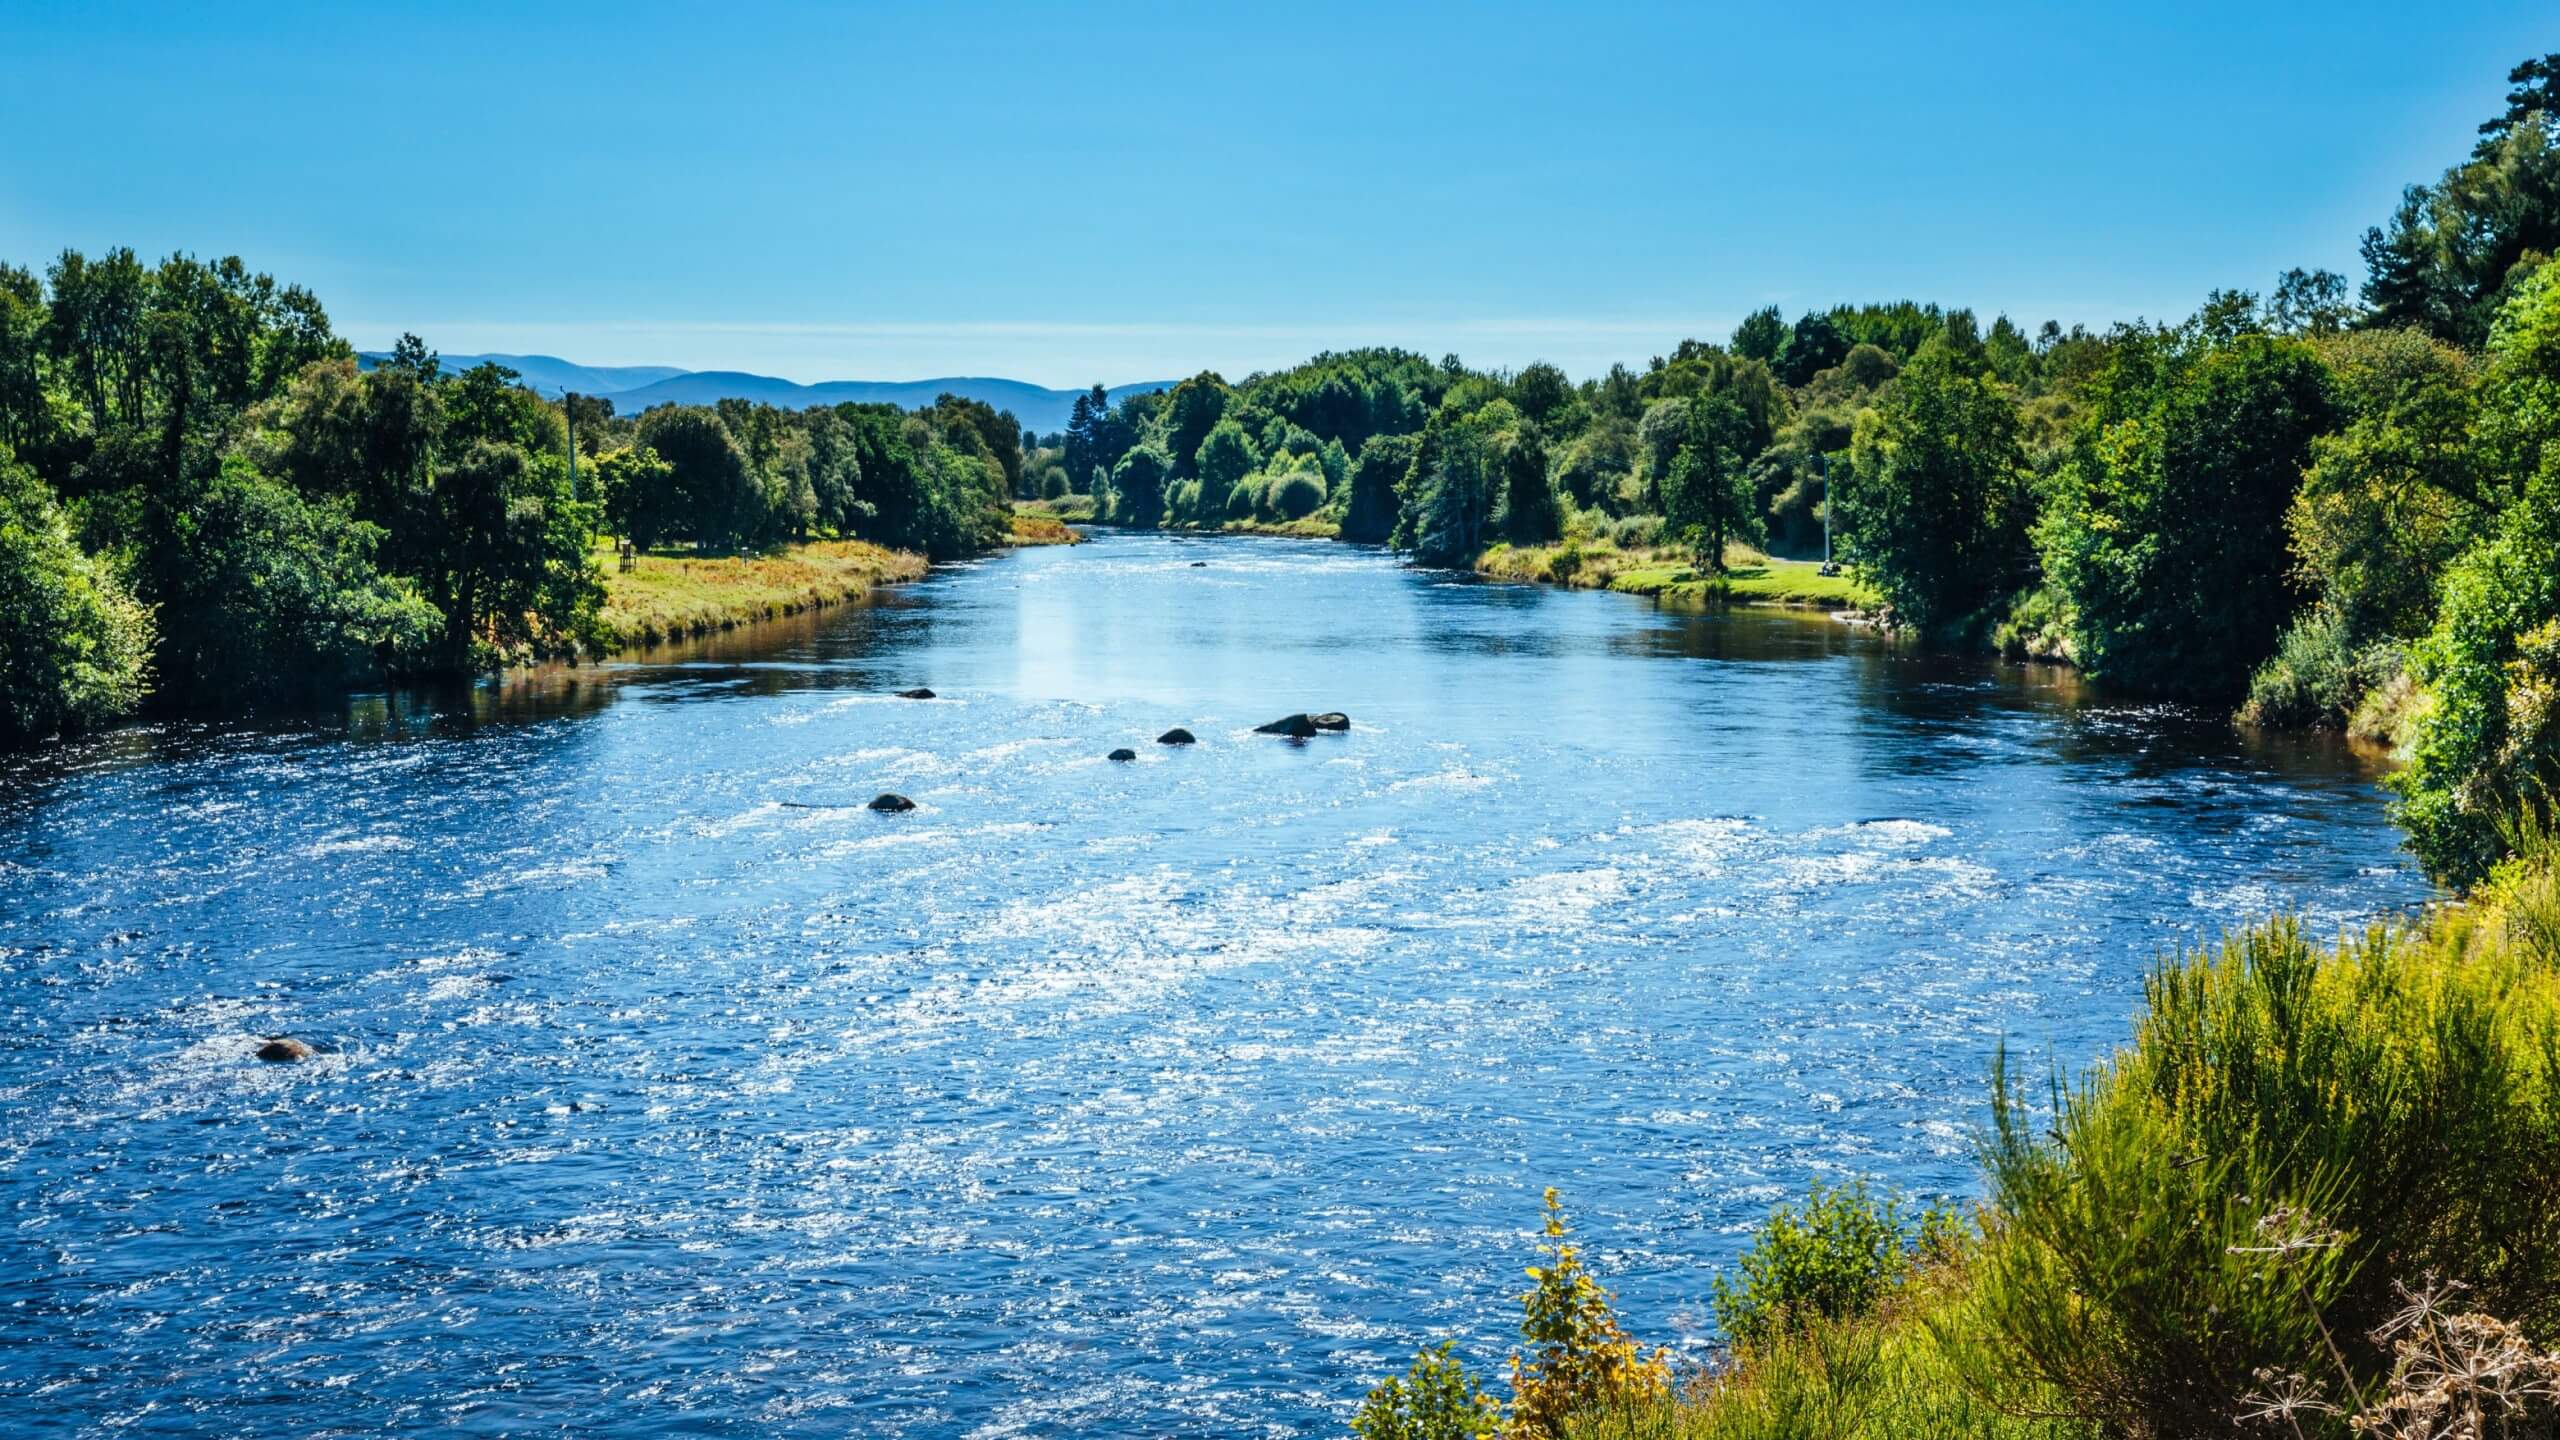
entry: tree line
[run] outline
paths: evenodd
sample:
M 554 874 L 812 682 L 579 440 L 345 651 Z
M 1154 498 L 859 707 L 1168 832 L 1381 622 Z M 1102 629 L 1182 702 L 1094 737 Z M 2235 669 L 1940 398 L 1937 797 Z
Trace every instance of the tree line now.
M 857 537 L 946 559 L 1000 544 L 1023 463 L 1021 426 L 1010 416 L 953 396 L 916 412 L 856 404 L 796 412 L 733 401 L 618 417 L 602 399 L 549 402 L 495 364 L 452 373 L 413 335 L 376 363 L 360 364 L 313 295 L 227 258 L 210 264 L 179 254 L 151 266 L 120 248 L 95 257 L 67 250 L 41 273 L 0 263 L 0 744 L 93 727 L 153 705 L 177 710 L 237 707 L 383 679 L 476 672 L 504 659 L 592 648 L 604 590 L 599 535 L 733 552 L 819 535 Z
M 2560 55 L 2522 63 L 2470 155 L 2404 199 L 2364 240 L 2365 280 L 2295 268 L 2262 293 L 2218 289 L 2184 320 L 2067 329 L 1908 301 L 1749 315 L 1722 344 L 1687 339 L 1667 355 L 1576 383 L 1547 363 L 1494 373 L 1391 348 L 1332 353 L 1235 383 L 1204 372 L 1161 394 L 1079 400 L 1066 433 L 1032 452 L 1038 493 L 1090 492 L 1101 518 L 1126 525 L 1204 527 L 1300 523 L 1463 568 L 1492 546 L 1665 546 L 1716 572 L 1738 542 L 1801 555 L 1820 543 L 1827 506 L 1842 552 L 1903 629 L 2069 662 L 2124 690 L 2233 704 L 2257 724 L 2357 726 L 2407 743 L 2399 812 L 2429 870 L 2459 884 L 2478 880 L 2511 849 L 2517 826 L 2547 825 L 2560 772 L 2560 444 L 2560 150 Z

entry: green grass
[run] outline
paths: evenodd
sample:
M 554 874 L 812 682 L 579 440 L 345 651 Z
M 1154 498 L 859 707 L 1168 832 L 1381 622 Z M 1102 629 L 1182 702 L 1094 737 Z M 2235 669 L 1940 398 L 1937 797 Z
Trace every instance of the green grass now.
M 1979 1360 L 1959 1353 L 1972 1342 L 1957 1337 L 1970 1279 L 1962 1258 L 1933 1263 L 1904 1284 L 1883 1310 L 1871 1315 L 1834 1320 L 1818 1319 L 1729 1357 L 1721 1368 L 1695 1376 L 1677 1399 L 1584 1412 L 1566 1428 L 1567 1440 L 1958 1440 L 2094 1440 L 2097 1431 L 2087 1422 L 2026 1414 L 2033 1406 L 2004 1408 L 1984 1398 L 1965 1378 Z
M 1684 552 L 1660 548 L 1621 549 L 1606 542 L 1571 542 L 1534 548 L 1497 545 L 1478 558 L 1477 570 L 1496 577 L 1686 600 L 1783 605 L 1827 609 L 1870 609 L 1881 599 L 1846 572 L 1824 577 L 1817 562 L 1773 558 L 1739 545 L 1728 549 L 1726 573 L 1714 577 L 1699 569 Z
M 1089 494 L 1072 494 L 1056 499 L 1018 499 L 1013 502 L 1013 510 L 1017 517 L 1026 516 L 1044 517 L 1069 523 L 1091 523 L 1096 517 L 1096 498 Z
M 927 567 L 922 557 L 859 541 L 818 541 L 761 554 L 728 557 L 661 553 L 639 555 L 629 570 L 622 570 L 609 545 L 600 548 L 607 595 L 599 619 L 612 648 L 621 649 L 703 634 L 839 603 L 882 585 L 921 578 Z
M 1017 502 L 1010 519 L 1010 536 L 1007 544 L 1016 546 L 1067 545 L 1082 543 L 1085 538 L 1071 527 L 1066 520 L 1050 512 L 1025 507 L 1038 502 Z M 1088 520 L 1092 506 L 1088 500 L 1085 506 Z

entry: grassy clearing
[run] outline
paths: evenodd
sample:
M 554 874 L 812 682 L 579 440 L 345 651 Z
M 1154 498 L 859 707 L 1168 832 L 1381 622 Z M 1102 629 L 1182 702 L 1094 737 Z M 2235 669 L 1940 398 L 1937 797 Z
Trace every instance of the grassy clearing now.
M 882 585 L 921 578 L 928 566 L 922 557 L 859 541 L 819 541 L 752 556 L 640 555 L 629 570 L 622 570 L 608 548 L 599 560 L 606 580 L 606 600 L 599 618 L 613 648 L 626 648 L 699 635 L 840 603 Z
M 1320 515 L 1313 515 L 1292 521 L 1229 520 L 1217 528 L 1224 533 L 1248 534 L 1297 538 L 1332 539 L 1339 536 L 1339 525 L 1333 520 Z
M 1480 556 L 1476 568 L 1489 576 L 1676 599 L 1785 605 L 1837 610 L 1873 608 L 1881 598 L 1846 573 L 1823 577 L 1816 562 L 1780 559 L 1737 545 L 1728 551 L 1726 573 L 1719 578 L 1698 570 L 1684 551 L 1655 547 L 1623 549 L 1609 543 L 1568 541 L 1559 545 L 1532 547 L 1497 545 Z
M 1083 543 L 1085 537 L 1070 527 L 1065 519 L 1053 514 L 1024 508 L 1029 502 L 1018 502 L 1010 518 L 1010 537 L 1008 543 L 1017 546 L 1068 545 Z
M 1093 522 L 1096 517 L 1096 499 L 1090 494 L 1071 494 L 1057 499 L 1018 499 L 1013 502 L 1013 511 L 1017 517 L 1043 517 L 1072 524 Z

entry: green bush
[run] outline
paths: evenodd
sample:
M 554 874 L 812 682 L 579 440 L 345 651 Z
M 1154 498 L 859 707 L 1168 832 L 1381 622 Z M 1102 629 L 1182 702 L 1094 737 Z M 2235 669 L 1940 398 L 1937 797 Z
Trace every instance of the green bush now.
M 1271 508 L 1284 519 L 1297 520 L 1312 514 L 1324 504 L 1325 496 L 1320 474 L 1311 474 L 1302 469 L 1293 471 L 1276 483 L 1271 490 Z
M 1566 1427 L 1568 1440 L 2094 1440 L 2087 1422 L 2054 1415 L 2060 1398 L 2046 1393 L 2013 1393 L 1996 1404 L 1966 1378 L 1966 1358 L 1980 1343 L 1949 1322 L 1966 1301 L 1970 1279 L 1964 1254 L 1929 1255 L 1874 1316 L 1837 1320 L 1814 1318 L 1737 1352 L 1730 1362 L 1693 1379 L 1679 1397 L 1584 1411 Z
M 1349 1426 L 1357 1440 L 1489 1440 L 1501 1431 L 1501 1410 L 1498 1403 L 1484 1393 L 1462 1362 L 1452 1355 L 1449 1341 L 1420 1351 L 1403 1377 L 1389 1377 L 1370 1391 Z
M 1970 1313 L 1959 1325 L 1991 1339 L 1972 1371 L 1985 1392 L 2014 1394 L 2020 1381 L 2068 1396 L 2069 1409 L 2127 1433 L 2223 1435 L 2264 1374 L 2324 1374 L 2344 1365 L 2358 1384 L 2375 1384 L 2389 1368 L 2373 1336 L 2402 1303 L 2395 1282 L 2432 1272 L 2469 1283 L 2481 1309 L 2548 1335 L 2560 1312 L 2560 974 L 2516 935 L 2547 932 L 2560 915 L 2546 872 L 2540 888 L 2521 880 L 2479 913 L 2453 912 L 2425 932 L 2377 928 L 2323 952 L 2288 921 L 2271 922 L 2155 972 L 2134 1044 L 2069 1088 L 2056 1081 L 2049 1114 L 1997 1077 L 1994 1122 L 1983 1153 L 1994 1195 Z
M 1877 1197 L 1862 1179 L 1843 1186 L 1815 1185 L 1801 1206 L 1783 1205 L 1770 1216 L 1736 1264 L 1742 1278 L 1738 1285 L 1716 1276 L 1713 1287 L 1716 1318 L 1727 1339 L 1736 1345 L 1755 1344 L 1816 1318 L 1841 1319 L 1868 1315 L 1909 1273 L 1908 1233 L 1916 1226 L 1897 1197 Z
M 2252 677 L 2249 694 L 2237 717 L 2245 723 L 2279 727 L 2344 726 L 2370 692 L 2388 683 L 2406 667 L 2406 651 L 2398 642 L 2388 640 L 2358 648 L 2351 643 L 2348 627 L 2337 610 L 2319 604 L 2298 617 L 2280 639 L 2277 650 Z

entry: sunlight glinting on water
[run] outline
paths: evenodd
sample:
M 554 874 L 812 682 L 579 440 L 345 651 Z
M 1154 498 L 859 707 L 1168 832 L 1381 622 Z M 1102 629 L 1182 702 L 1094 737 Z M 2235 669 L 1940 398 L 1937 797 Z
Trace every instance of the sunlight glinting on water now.
M 0 1393 L 28 1434 L 250 1422 L 284 1402 L 301 1428 L 498 1433 L 604 1414 L 623 1435 L 1331 1434 L 1368 1381 L 1442 1335 L 1481 1360 L 1502 1353 L 1543 1185 L 1557 1184 L 1639 1336 L 1708 1345 L 1707 1282 L 1770 1205 L 1829 1175 L 1961 1196 L 1994 1047 L 2081 1065 L 2123 1038 L 2148 963 L 2271 907 L 2327 930 L 2422 900 L 2366 768 L 2320 741 L 2245 744 L 2207 715 L 2102 702 L 2061 673 L 1914 656 L 1813 615 L 1668 612 L 1629 598 L 1466 583 L 1346 546 L 1143 537 L 991 559 L 858 607 L 599 669 L 525 677 L 460 698 L 371 697 L 318 724 L 131 731 L 0 766 L 0 1201 L 9 1216 Z M 1250 732 L 1278 713 L 1338 707 L 1356 728 L 1299 744 Z M 326 1053 L 297 1067 L 252 1058 L 267 1033 L 302 1035 Z M 889 788 L 920 805 L 894 818 L 861 807 Z

